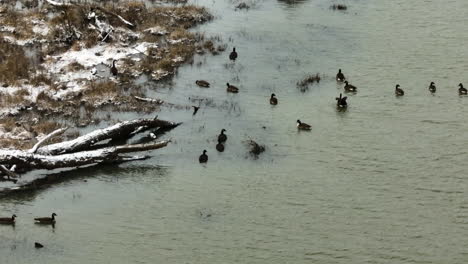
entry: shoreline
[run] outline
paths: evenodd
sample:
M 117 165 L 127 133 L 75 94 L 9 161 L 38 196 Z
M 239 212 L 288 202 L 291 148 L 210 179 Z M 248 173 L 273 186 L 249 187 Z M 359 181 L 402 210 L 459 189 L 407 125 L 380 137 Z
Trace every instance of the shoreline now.
M 213 17 L 205 8 L 191 5 L 177 5 L 182 1 L 168 1 L 148 7 L 141 3 L 131 2 L 123 2 L 118 7 L 108 3 L 98 4 L 61 4 L 55 1 L 45 0 L 38 6 L 20 11 L 14 9 L 6 4 L 0 5 L 0 47 L 7 52 L 1 56 L 0 60 L 5 67 L 0 67 L 1 104 L 0 111 L 0 147 L 7 148 L 27 149 L 44 136 L 61 126 L 75 127 L 59 138 L 64 141 L 80 134 L 80 128 L 98 124 L 101 120 L 111 121 L 110 112 L 154 113 L 166 102 L 156 103 L 152 101 L 144 102 L 136 98 L 146 97 L 147 88 L 142 86 L 149 82 L 163 81 L 174 76 L 181 65 L 193 62 L 194 55 L 208 53 L 215 55 L 226 50 L 218 36 L 208 37 L 201 33 L 194 33 L 187 31 L 197 25 L 210 21 Z M 113 61 L 118 73 L 114 75 L 111 72 Z M 99 112 L 107 112 L 107 118 L 103 118 Z

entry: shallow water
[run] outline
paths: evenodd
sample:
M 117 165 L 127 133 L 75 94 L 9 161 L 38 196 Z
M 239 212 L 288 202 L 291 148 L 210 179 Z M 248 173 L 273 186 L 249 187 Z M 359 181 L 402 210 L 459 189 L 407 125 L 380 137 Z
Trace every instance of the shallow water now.
M 233 1 L 198 0 L 193 2 L 207 7 L 217 16 L 214 21 L 196 29 L 210 35 L 220 35 L 230 48 L 237 47 L 240 58 L 234 63 L 227 61 L 228 51 L 219 56 L 196 57 L 194 65 L 183 67 L 171 84 L 157 84 L 150 95 L 178 104 L 190 104 L 189 98 L 214 98 L 194 116 L 187 110 L 164 107 L 159 117 L 185 123 L 165 136 L 175 141 L 169 147 L 152 152 L 153 159 L 115 167 L 108 166 L 69 172 L 70 179 L 44 189 L 0 200 L 1 216 L 17 213 L 17 227 L 0 226 L 0 263 L 335 263 L 465 263 L 468 259 L 468 204 L 465 168 L 468 97 L 458 97 L 457 84 L 467 81 L 464 71 L 468 65 L 466 44 L 468 33 L 465 29 L 468 2 L 460 1 L 347 1 L 347 12 L 330 11 L 330 1 L 259 1 L 250 11 L 235 11 Z M 348 96 L 349 109 L 345 112 L 336 112 L 334 99 L 343 89 L 333 80 L 338 68 L 342 68 L 352 84 L 358 86 L 358 94 Z M 295 83 L 309 73 L 321 73 L 322 81 L 304 93 L 297 89 Z M 249 157 L 244 141 L 251 138 L 266 146 L 266 151 L 257 160 Z M 33 225 L 32 217 L 49 215 L 53 211 L 59 215 L 55 228 Z M 222 127 L 227 129 L 228 139 L 225 153 L 216 153 L 216 137 Z M 295 122 L 298 118 L 314 126 L 311 132 L 297 132 Z M 198 165 L 197 158 L 203 149 L 208 149 L 209 161 L 206 166 Z M 225 92 L 226 81 L 239 86 L 241 91 L 236 96 Z M 208 90 L 194 86 L 195 79 L 208 79 L 213 85 Z M 279 105 L 271 108 L 267 99 L 273 91 L 279 97 Z M 401 98 L 395 98 L 393 90 L 398 82 L 407 94 Z M 431 80 L 435 82 L 438 89 L 434 97 L 426 90 Z M 36 251 L 33 246 L 36 240 L 46 247 Z M 122 114 L 122 119 L 135 117 Z

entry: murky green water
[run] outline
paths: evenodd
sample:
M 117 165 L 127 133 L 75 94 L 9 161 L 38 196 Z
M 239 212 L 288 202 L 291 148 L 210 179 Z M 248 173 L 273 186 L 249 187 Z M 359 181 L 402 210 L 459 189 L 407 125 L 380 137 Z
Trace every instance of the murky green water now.
M 189 104 L 189 98 L 200 97 L 214 98 L 212 103 L 204 107 L 193 118 L 190 111 L 164 108 L 159 117 L 185 123 L 167 135 L 175 141 L 169 147 L 154 152 L 151 160 L 114 167 L 92 168 L 70 173 L 71 179 L 36 192 L 0 200 L 1 215 L 18 214 L 17 227 L 0 226 L 0 263 L 431 263 L 466 263 L 468 259 L 468 210 L 466 160 L 468 98 L 458 97 L 457 84 L 468 81 L 466 76 L 468 31 L 466 30 L 468 1 L 345 1 L 349 8 L 345 13 L 330 11 L 330 1 L 260 1 L 250 11 L 235 11 L 231 2 L 200 0 L 194 2 L 208 7 L 217 16 L 213 22 L 197 28 L 209 35 L 219 34 L 231 47 L 236 46 L 239 52 L 239 60 L 231 65 L 226 55 L 197 57 L 193 66 L 181 68 L 171 87 L 160 87 L 151 95 L 176 103 Z M 348 98 L 349 108 L 344 114 L 336 111 L 334 98 L 343 90 L 333 79 L 340 67 L 359 91 Z M 294 84 L 306 74 L 322 73 L 322 81 L 302 94 Z M 251 137 L 268 148 L 257 160 L 250 158 L 243 142 Z M 46 216 L 53 212 L 59 214 L 56 228 L 34 226 L 33 216 Z M 216 136 L 221 128 L 226 128 L 229 137 L 224 154 L 215 151 Z M 314 126 L 310 133 L 298 133 L 294 123 L 298 118 Z M 202 90 L 193 84 L 196 79 L 206 79 L 212 81 L 212 88 Z M 225 82 L 236 84 L 242 89 L 238 95 L 226 94 Z M 203 149 L 208 149 L 209 161 L 206 166 L 198 165 L 197 158 Z M 395 98 L 393 90 L 397 82 L 407 92 L 403 98 Z M 269 107 L 268 98 L 273 91 L 281 101 L 277 107 Z M 433 97 L 427 90 L 430 81 L 436 82 L 437 92 Z M 41 241 L 46 247 L 36 251 L 33 246 L 35 241 Z

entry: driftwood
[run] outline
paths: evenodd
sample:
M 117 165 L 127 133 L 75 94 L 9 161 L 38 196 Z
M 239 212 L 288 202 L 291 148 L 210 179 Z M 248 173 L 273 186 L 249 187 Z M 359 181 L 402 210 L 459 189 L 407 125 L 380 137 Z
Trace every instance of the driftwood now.
M 127 140 L 136 134 L 144 131 L 148 129 L 156 129 L 166 131 L 176 127 L 180 124 L 162 120 L 156 119 L 139 119 L 121 122 L 106 128 L 96 130 L 72 140 L 44 146 L 49 139 L 64 132 L 67 128 L 58 129 L 43 138 L 30 150 L 22 150 L 0 149 L 0 172 L 8 177 L 5 180 L 16 182 L 19 177 L 17 173 L 22 173 L 33 170 L 40 169 L 49 169 L 70 168 L 103 163 L 117 163 L 144 159 L 148 157 L 144 156 L 122 156 L 121 154 L 133 152 L 138 152 L 158 149 L 167 146 L 170 140 L 167 140 L 154 143 L 150 142 L 145 144 L 126 144 Z M 109 142 L 119 142 L 119 145 L 113 145 Z M 110 141 L 106 144 L 100 143 L 102 141 Z
M 37 150 L 37 154 L 55 155 L 59 154 L 72 153 L 86 149 L 100 141 L 108 139 L 118 139 L 127 137 L 137 130 L 142 131 L 142 128 L 167 128 L 172 129 L 180 124 L 157 119 L 137 119 L 130 121 L 125 121 L 104 129 L 99 129 L 70 141 L 58 143 L 42 147 Z M 0 158 L 0 165 L 2 162 Z
M 165 147 L 171 141 L 162 141 L 151 144 L 145 144 L 127 145 L 104 148 L 103 149 L 88 151 L 81 151 L 77 153 L 54 155 L 45 155 L 30 153 L 26 151 L 16 150 L 4 150 L 0 151 L 0 160 L 2 164 L 11 165 L 15 164 L 20 167 L 30 169 L 53 169 L 71 167 L 75 167 L 87 165 L 104 162 L 109 162 L 117 158 L 119 153 L 125 153 L 151 150 Z

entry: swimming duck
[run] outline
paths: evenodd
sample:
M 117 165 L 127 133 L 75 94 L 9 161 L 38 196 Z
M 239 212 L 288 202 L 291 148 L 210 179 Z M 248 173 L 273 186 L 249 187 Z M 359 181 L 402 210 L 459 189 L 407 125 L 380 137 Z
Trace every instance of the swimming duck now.
M 46 224 L 54 224 L 55 222 L 55 216 L 58 216 L 54 213 L 52 213 L 51 217 L 45 217 L 35 218 L 33 219 L 37 222 L 35 223 Z
M 116 60 L 113 60 L 113 64 L 111 68 L 111 71 L 112 75 L 116 76 L 118 73 L 118 71 L 115 65 Z
M 14 214 L 10 217 L 8 217 L 0 218 L 0 224 L 15 224 L 15 218 L 18 217 Z
M 348 83 L 348 81 L 345 81 L 344 91 L 345 90 L 347 92 L 356 92 L 357 90 L 358 89 L 354 86 Z
M 35 242 L 34 246 L 35 244 L 35 248 L 43 248 L 44 247 L 41 243 L 37 242 Z
M 275 94 L 273 93 L 271 94 L 270 103 L 272 105 L 277 105 L 278 103 L 278 99 L 277 99 Z
M 395 95 L 398 96 L 402 96 L 404 95 L 404 91 L 400 88 L 399 89 L 400 85 L 398 83 L 395 88 Z
M 205 150 L 203 150 L 203 155 L 202 153 L 199 157 L 199 162 L 202 163 L 206 163 L 208 160 L 208 156 L 206 154 L 207 151 Z
M 307 124 L 302 122 L 299 120 L 297 120 L 297 128 L 300 130 L 311 130 L 311 126 Z
M 466 95 L 467 93 L 467 89 L 463 87 L 463 85 L 461 82 L 459 85 L 459 94 L 462 95 Z
M 223 143 L 227 141 L 227 135 L 224 134 L 225 131 L 227 131 L 223 128 L 221 131 L 221 132 L 218 137 L 218 142 L 219 142 Z
M 434 82 L 431 82 L 429 88 L 428 88 L 431 93 L 435 93 L 436 91 L 436 87 Z
M 336 97 L 337 102 L 337 106 L 341 108 L 347 107 L 347 101 L 346 103 L 347 98 L 346 96 L 344 97 L 343 98 L 341 92 L 339 97 Z
M 345 81 L 346 78 L 345 77 L 340 68 L 339 71 L 336 76 L 336 80 L 339 82 L 341 82 Z
M 240 92 L 239 91 L 239 88 L 235 87 L 237 86 L 230 85 L 228 82 L 227 84 L 227 92 L 236 93 Z
M 194 109 L 193 115 L 197 115 L 196 114 L 198 111 L 200 107 L 194 106 L 192 106 Z
M 222 142 L 218 142 L 218 144 L 216 146 L 216 150 L 220 152 L 223 152 L 225 148 L 223 143 Z
M 204 80 L 196 80 L 196 82 L 195 82 L 198 86 L 207 88 L 210 87 L 210 83 Z
M 234 47 L 232 52 L 231 52 L 229 56 L 230 60 L 236 61 L 235 60 L 237 59 L 238 55 L 236 51 L 236 48 Z

